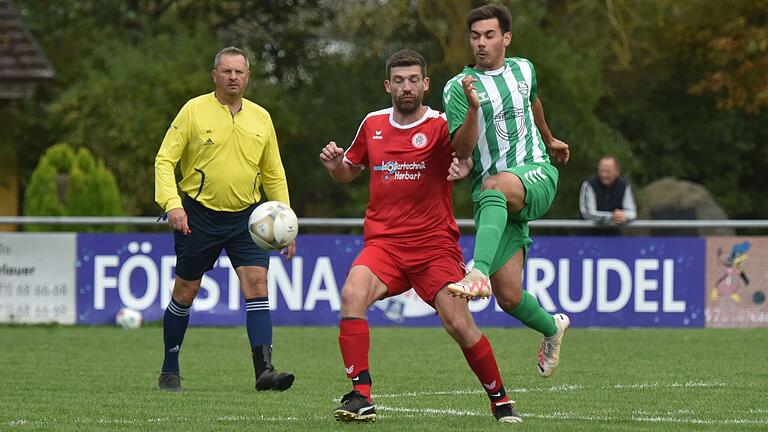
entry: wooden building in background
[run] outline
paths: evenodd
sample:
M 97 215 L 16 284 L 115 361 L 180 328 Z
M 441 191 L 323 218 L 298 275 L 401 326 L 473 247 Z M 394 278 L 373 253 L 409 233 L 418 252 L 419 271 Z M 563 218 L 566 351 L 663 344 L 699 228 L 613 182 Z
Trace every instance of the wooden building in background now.
M 11 100 L 27 98 L 33 94 L 36 86 L 42 82 L 55 78 L 55 73 L 47 58 L 20 15 L 9 0 L 0 0 L 0 116 Z M 10 156 L 0 154 L 0 215 L 11 216 L 19 215 L 20 196 L 16 161 Z M 16 230 L 14 226 L 0 226 L 0 231 Z

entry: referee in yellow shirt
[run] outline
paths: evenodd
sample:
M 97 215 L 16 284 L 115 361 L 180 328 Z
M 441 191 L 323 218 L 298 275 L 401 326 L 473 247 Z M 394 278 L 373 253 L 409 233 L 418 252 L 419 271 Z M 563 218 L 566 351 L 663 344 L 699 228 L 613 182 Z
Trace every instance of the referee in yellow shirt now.
M 161 390 L 180 391 L 179 353 L 188 324 L 191 306 L 199 290 L 203 274 L 212 268 L 224 248 L 236 271 L 246 303 L 248 336 L 251 345 L 257 390 L 287 390 L 294 381 L 294 374 L 276 372 L 272 363 L 272 323 L 269 309 L 267 285 L 268 252 L 257 247 L 252 241 L 248 232 L 248 219 L 252 210 L 261 199 L 260 185 L 269 199 L 290 204 L 287 184 L 271 117 L 265 109 L 243 97 L 249 79 L 249 64 L 246 54 L 238 48 L 228 47 L 217 53 L 211 73 L 216 91 L 189 100 L 182 108 L 168 130 L 155 159 L 155 200 L 167 212 L 168 224 L 175 229 L 176 275 L 173 293 L 164 315 L 164 361 L 158 382 Z M 295 242 L 282 252 L 290 259 L 295 253 Z M 180 161 L 181 181 L 177 185 L 174 170 Z

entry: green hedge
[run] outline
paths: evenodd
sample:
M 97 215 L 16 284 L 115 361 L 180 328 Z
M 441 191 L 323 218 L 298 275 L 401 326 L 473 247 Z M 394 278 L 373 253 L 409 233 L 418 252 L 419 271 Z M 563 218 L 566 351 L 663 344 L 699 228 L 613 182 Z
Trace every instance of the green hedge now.
M 87 149 L 81 148 L 76 151 L 63 142 L 49 148 L 39 161 L 26 189 L 24 200 L 24 215 L 31 216 L 123 216 L 120 194 L 115 178 L 102 162 L 95 159 Z M 107 226 L 28 225 L 26 230 L 33 231 L 115 231 L 115 227 Z

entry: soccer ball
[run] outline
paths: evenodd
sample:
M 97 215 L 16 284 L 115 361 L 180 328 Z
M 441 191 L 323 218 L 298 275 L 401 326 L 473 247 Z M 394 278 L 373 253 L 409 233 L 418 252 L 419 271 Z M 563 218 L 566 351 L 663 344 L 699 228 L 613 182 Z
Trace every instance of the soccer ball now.
M 269 201 L 262 204 L 255 208 L 250 216 L 248 226 L 250 235 L 255 244 L 263 249 L 272 250 L 278 250 L 288 246 L 293 242 L 297 235 L 298 231 L 298 220 L 293 210 L 286 204 L 276 201 Z
M 115 320 L 116 325 L 125 329 L 129 329 L 131 330 L 140 328 L 143 320 L 141 312 L 128 308 L 123 308 L 118 311 L 116 315 Z

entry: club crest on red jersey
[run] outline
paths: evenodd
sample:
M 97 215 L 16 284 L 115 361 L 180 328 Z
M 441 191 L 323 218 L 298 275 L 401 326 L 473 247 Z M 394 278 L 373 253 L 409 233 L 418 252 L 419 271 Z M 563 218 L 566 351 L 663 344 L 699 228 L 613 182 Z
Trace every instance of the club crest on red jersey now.
M 411 141 L 412 145 L 417 148 L 421 148 L 425 147 L 428 143 L 428 139 L 426 135 L 424 133 L 418 132 L 412 136 Z

